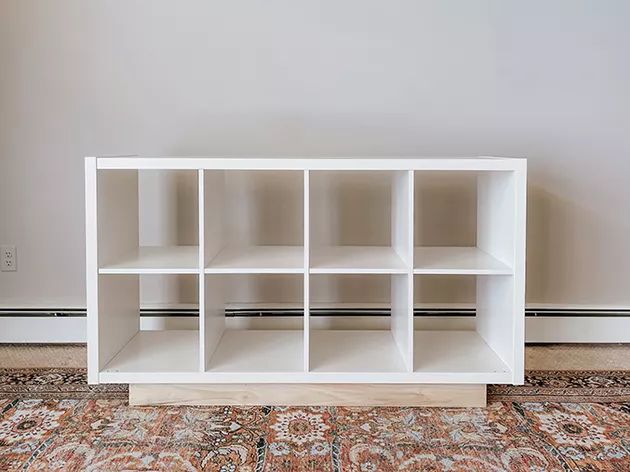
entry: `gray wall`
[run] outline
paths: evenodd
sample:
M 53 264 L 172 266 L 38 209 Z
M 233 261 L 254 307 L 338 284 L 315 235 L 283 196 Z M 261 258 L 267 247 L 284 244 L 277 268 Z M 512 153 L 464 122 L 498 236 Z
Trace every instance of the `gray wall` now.
M 630 139 L 630 60 L 630 2 L 624 1 L 399 1 L 343 0 L 307 2 L 269 0 L 245 2 L 61 1 L 1 0 L 0 5 L 0 243 L 18 245 L 18 273 L 0 273 L 0 304 L 6 306 L 84 306 L 83 155 L 116 153 L 187 155 L 509 155 L 529 157 L 528 304 L 630 306 Z

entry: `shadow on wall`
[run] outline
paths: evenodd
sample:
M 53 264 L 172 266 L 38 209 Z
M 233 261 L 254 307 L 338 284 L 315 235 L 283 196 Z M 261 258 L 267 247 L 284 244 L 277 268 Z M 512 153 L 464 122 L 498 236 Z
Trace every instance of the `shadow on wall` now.
M 599 213 L 577 205 L 539 186 L 528 185 L 527 295 L 530 299 L 534 299 L 539 303 L 559 303 L 563 300 L 571 304 L 597 304 L 592 295 L 597 294 L 604 304 L 609 292 L 613 297 L 627 282 L 620 281 L 620 286 L 616 288 L 599 280 L 598 272 L 612 270 L 620 263 L 606 249 L 609 240 L 620 236 L 623 232 L 618 235 L 606 233 L 601 229 L 624 223 L 623 221 L 607 222 L 603 216 Z M 576 292 L 579 287 L 581 296 L 576 296 Z

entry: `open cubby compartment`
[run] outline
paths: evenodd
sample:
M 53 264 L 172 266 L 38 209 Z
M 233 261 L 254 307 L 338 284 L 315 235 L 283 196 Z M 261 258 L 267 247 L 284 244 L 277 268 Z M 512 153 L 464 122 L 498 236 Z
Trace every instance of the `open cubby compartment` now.
M 197 307 L 198 275 L 173 275 L 99 274 L 98 279 L 98 339 L 91 341 L 97 344 L 91 352 L 96 353 L 99 370 L 99 381 L 115 383 L 158 382 L 199 372 L 199 329 L 175 330 L 141 330 L 140 313 L 140 305 L 144 306 L 147 299 L 149 303 L 160 304 L 167 297 L 171 300 L 179 299 L 186 302 L 187 306 Z
M 512 275 L 515 261 L 514 233 L 515 229 L 516 181 L 513 171 L 483 171 L 475 172 L 453 171 L 415 171 L 414 184 L 414 274 Z
M 412 332 L 413 328 L 411 275 L 407 274 L 387 274 L 329 275 L 309 275 L 311 291 L 310 298 L 312 307 L 327 301 L 338 306 L 338 295 L 345 292 L 345 297 L 355 295 L 358 302 L 365 302 L 367 293 L 379 297 L 379 305 L 391 309 L 391 314 L 383 325 L 374 326 L 359 317 L 348 317 L 341 314 L 343 320 L 340 324 L 333 314 L 330 326 L 323 325 L 314 317 L 309 318 L 309 371 L 314 374 L 329 375 L 332 381 L 356 380 L 367 374 L 390 374 L 410 372 L 412 367 Z
M 303 373 L 305 367 L 304 358 L 304 316 L 294 317 L 291 329 L 278 329 L 271 321 L 267 324 L 264 319 L 255 319 L 256 323 L 246 323 L 251 320 L 237 320 L 226 317 L 226 309 L 230 304 L 230 298 L 237 297 L 239 302 L 246 301 L 251 303 L 261 301 L 261 296 L 294 301 L 303 312 L 304 274 L 265 274 L 253 275 L 211 273 L 203 275 L 205 288 L 202 292 L 200 305 L 201 363 L 201 370 L 216 378 L 225 375 L 235 375 L 235 380 L 248 381 L 264 378 L 279 373 Z M 272 307 L 278 304 L 269 301 Z
M 194 274 L 199 272 L 198 189 L 197 171 L 179 170 L 99 170 L 97 174 L 97 196 L 98 265 L 100 274 Z
M 448 300 L 448 305 L 456 312 L 460 306 L 475 307 L 475 316 L 452 316 L 436 318 L 422 315 L 415 317 L 415 324 L 413 351 L 414 355 L 414 374 L 445 383 L 512 383 L 522 375 L 522 338 L 516 335 L 516 325 L 520 322 L 515 313 L 514 277 L 510 275 L 448 275 L 415 275 L 414 296 L 416 309 L 422 311 L 423 306 L 439 306 L 442 300 Z
M 204 265 L 206 273 L 304 273 L 304 171 L 204 170 L 201 184 L 203 191 L 203 237 Z
M 311 171 L 309 175 L 310 196 L 310 273 L 404 274 L 408 272 L 412 257 L 411 253 L 412 175 L 411 171 Z

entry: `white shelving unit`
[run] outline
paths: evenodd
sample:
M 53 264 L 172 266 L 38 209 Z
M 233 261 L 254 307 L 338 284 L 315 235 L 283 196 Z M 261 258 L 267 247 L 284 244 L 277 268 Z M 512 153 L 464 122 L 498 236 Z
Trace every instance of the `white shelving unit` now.
M 523 382 L 525 253 L 526 160 L 506 158 L 187 158 L 89 157 L 85 159 L 88 326 L 88 370 L 90 383 L 168 384 L 173 383 L 263 383 L 478 384 Z M 433 171 L 463 173 L 477 179 L 476 243 L 463 247 L 415 245 L 414 227 L 415 179 L 430 178 Z M 184 171 L 193 179 L 198 196 L 198 239 L 194 245 L 144 247 L 139 245 L 139 173 L 147 170 Z M 299 279 L 303 285 L 301 329 L 230 329 L 225 318 L 227 278 L 238 274 L 260 274 L 261 278 L 281 274 Z M 358 324 L 347 330 L 315 328 L 310 321 L 312 279 L 344 274 L 364 280 L 370 277 L 389 278 L 391 312 L 388 329 L 370 329 Z M 430 276 L 476 277 L 476 329 L 467 331 L 437 331 L 414 329 L 414 278 Z M 198 278 L 199 329 L 183 331 L 141 331 L 139 320 L 139 278 L 149 274 L 192 274 Z M 252 202 L 247 211 L 256 212 L 256 205 L 266 204 L 279 215 L 268 225 L 298 225 L 305 230 L 295 239 L 266 240 L 245 232 L 236 222 L 235 190 L 225 183 L 234 174 L 246 178 L 249 173 L 269 172 L 271 184 L 298 189 L 302 199 L 286 210 L 281 190 L 277 202 Z M 368 200 L 354 199 L 353 189 L 346 186 L 347 178 L 373 189 Z M 343 224 L 362 225 L 361 217 L 372 219 L 350 241 L 343 233 Z M 339 200 L 354 207 L 350 215 L 340 210 Z M 252 198 L 245 193 L 238 198 Z

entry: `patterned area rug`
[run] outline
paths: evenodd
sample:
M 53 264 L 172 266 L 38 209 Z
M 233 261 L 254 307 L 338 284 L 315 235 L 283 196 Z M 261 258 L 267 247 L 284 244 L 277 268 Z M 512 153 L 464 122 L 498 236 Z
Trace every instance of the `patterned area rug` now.
M 630 402 L 630 371 L 528 371 L 523 386 L 493 385 L 488 386 L 488 401 L 520 401 L 591 402 L 603 403 L 618 402 Z M 128 390 L 126 385 L 88 385 L 86 368 L 48 368 L 46 369 L 0 369 L 0 398 L 74 399 L 128 399 Z
M 616 372 L 560 373 L 530 373 L 525 387 L 492 387 L 492 395 L 488 408 L 398 408 L 128 407 L 125 386 L 87 387 L 84 370 L 42 370 L 0 371 L 0 428 L 0 471 L 24 470 L 101 471 L 130 470 L 155 471 L 353 471 L 630 471 L 630 375 Z M 583 402 L 590 393 L 606 403 Z

